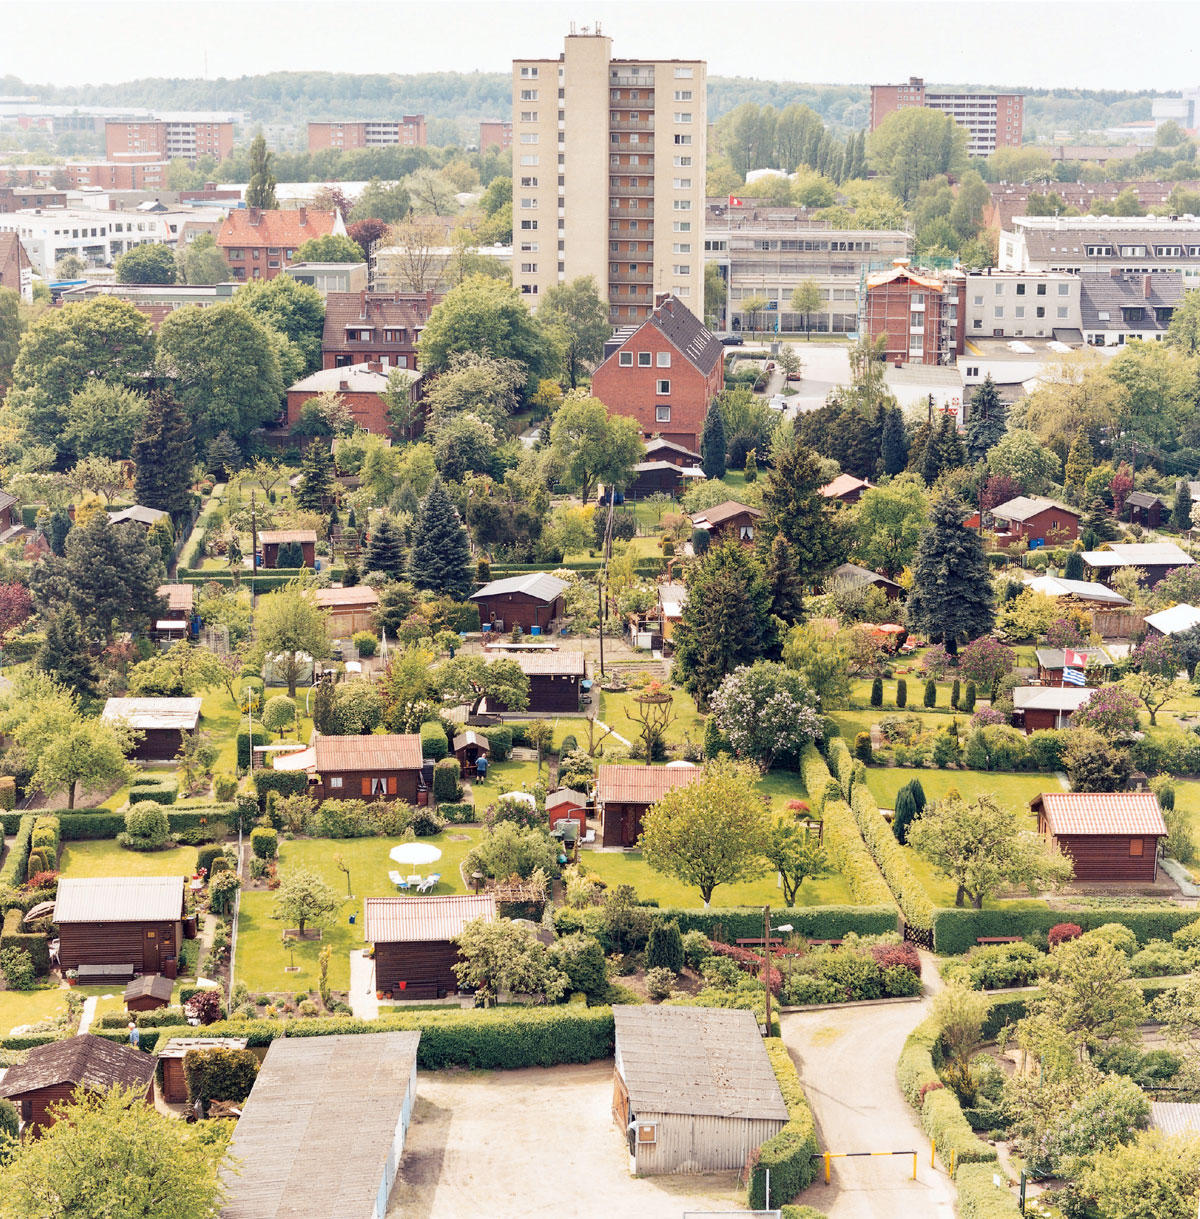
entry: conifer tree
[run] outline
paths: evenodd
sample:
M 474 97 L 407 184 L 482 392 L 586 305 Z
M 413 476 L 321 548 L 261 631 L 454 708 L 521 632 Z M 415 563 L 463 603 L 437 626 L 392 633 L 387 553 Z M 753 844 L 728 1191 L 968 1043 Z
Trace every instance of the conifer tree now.
M 94 696 L 98 690 L 99 670 L 96 660 L 92 657 L 80 618 L 69 604 L 52 614 L 45 629 L 45 639 L 37 655 L 37 667 L 78 695 Z
M 896 796 L 892 824 L 892 831 L 898 843 L 905 846 L 909 827 L 916 814 L 915 804 L 909 786 L 902 786 Z
M 1070 580 L 1084 580 L 1084 562 L 1080 551 L 1073 550 L 1068 553 L 1064 569 L 1064 578 Z
M 758 468 L 756 458 L 756 450 L 750 449 L 746 455 L 744 467 L 744 481 L 748 484 L 755 482 L 758 476 Z
M 208 443 L 205 456 L 208 469 L 221 478 L 226 478 L 241 465 L 241 452 L 228 430 L 222 430 Z
M 944 413 L 929 432 L 922 467 L 922 476 L 931 488 L 940 475 L 964 465 L 966 461 L 966 452 L 958 432 L 956 420 L 950 414 Z
M 881 453 L 883 474 L 893 476 L 904 470 L 908 459 L 908 440 L 902 410 L 894 405 L 886 408 L 883 422 L 881 444 Z
M 326 735 L 336 733 L 338 724 L 334 687 L 331 681 L 324 679 L 318 682 L 313 693 L 313 725 L 317 732 Z
M 440 479 L 435 479 L 419 510 L 414 529 L 414 544 L 409 568 L 411 579 L 417 587 L 448 595 L 458 600 L 464 599 L 474 586 L 472 576 L 467 533 Z
M 727 467 L 727 444 L 723 419 L 715 396 L 709 404 L 704 423 L 700 447 L 703 471 L 707 479 L 718 479 L 723 478 Z
M 972 397 L 969 417 L 966 426 L 966 448 L 969 459 L 974 463 L 984 459 L 989 451 L 1004 436 L 1007 426 L 1006 409 L 989 373 Z
M 1081 427 L 1076 433 L 1069 450 L 1064 477 L 1064 495 L 1073 502 L 1078 503 L 1083 495 L 1086 480 L 1094 465 L 1094 454 L 1085 430 Z
M 301 479 L 296 491 L 296 500 L 299 506 L 307 510 L 320 511 L 332 494 L 333 482 L 333 461 L 328 441 L 317 438 L 310 443 L 303 457 Z
M 772 612 L 790 626 L 803 618 L 804 594 L 803 582 L 797 573 L 794 551 L 787 539 L 780 534 L 773 538 L 767 560 L 766 572 L 772 600 Z
M 404 568 L 404 550 L 399 528 L 389 513 L 385 512 L 379 515 L 374 525 L 364 556 L 365 570 L 382 572 L 397 579 L 402 575 Z
M 271 155 L 267 150 L 264 136 L 259 132 L 252 141 L 249 152 L 249 161 L 250 175 L 245 197 L 246 207 L 268 210 L 276 209 L 278 205 L 275 192 L 277 181 L 275 175 L 271 171 Z
M 356 557 L 352 553 L 346 557 L 343 572 L 342 583 L 343 587 L 348 588 L 356 586 L 359 582 L 360 578 L 360 571 Z
M 151 394 L 143 424 L 133 442 L 132 455 L 136 468 L 134 490 L 138 504 L 176 514 L 187 509 L 189 505 L 194 453 L 192 429 L 185 413 L 168 393 Z
M 1181 479 L 1177 485 L 1171 515 L 1171 525 L 1183 533 L 1192 527 L 1191 513 L 1192 509 L 1192 501 L 1189 483 L 1187 479 Z
M 952 496 L 943 494 L 934 503 L 930 512 L 930 522 L 922 532 L 913 563 L 914 581 L 907 608 L 908 621 L 912 628 L 927 635 L 932 642 L 942 642 L 948 654 L 956 654 L 959 643 L 976 638 L 992 628 L 995 616 L 992 583 L 983 544 L 977 533 L 962 526 L 966 513 L 961 503 Z
M 1097 495 L 1091 502 L 1080 526 L 1081 532 L 1092 536 L 1095 540 L 1094 544 L 1112 541 L 1119 537 L 1119 532 L 1103 499 Z
M 844 557 L 829 502 L 821 493 L 820 488 L 824 483 L 817 456 L 811 448 L 797 444 L 785 452 L 767 474 L 763 494 L 763 509 L 765 514 L 759 524 L 764 541 L 771 541 L 780 533 L 790 544 L 795 556 L 795 567 L 798 578 L 807 583 L 812 582 L 842 561 Z

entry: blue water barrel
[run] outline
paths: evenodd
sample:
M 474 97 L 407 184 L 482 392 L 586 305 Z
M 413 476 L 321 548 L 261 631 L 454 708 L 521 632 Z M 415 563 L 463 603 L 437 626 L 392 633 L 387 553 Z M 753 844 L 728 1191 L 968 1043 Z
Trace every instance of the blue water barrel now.
M 541 633 L 541 626 L 532 626 L 530 632 L 531 636 L 539 636 Z

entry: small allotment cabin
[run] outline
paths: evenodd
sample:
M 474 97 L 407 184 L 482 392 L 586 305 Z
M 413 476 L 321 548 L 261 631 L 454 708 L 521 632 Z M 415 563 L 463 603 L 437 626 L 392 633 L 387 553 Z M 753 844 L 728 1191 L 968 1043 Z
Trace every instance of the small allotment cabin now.
M 34 1133 L 56 1121 L 51 1109 L 71 1101 L 77 1087 L 105 1093 L 115 1086 L 144 1090 L 147 1104 L 153 1104 L 155 1058 L 130 1046 L 113 1042 L 93 1034 L 83 1034 L 71 1038 L 34 1047 L 24 1062 L 9 1068 L 0 1081 L 0 1095 L 16 1105 L 24 1133 Z
M 63 878 L 59 882 L 52 921 L 59 927 L 60 943 L 59 958 L 63 971 L 87 966 L 124 966 L 127 975 L 166 973 L 177 959 L 183 938 L 182 922 L 185 908 L 184 876 Z
M 278 568 L 279 548 L 288 543 L 296 543 L 300 545 L 303 557 L 303 566 L 310 567 L 315 566 L 315 548 L 317 539 L 315 531 L 310 529 L 270 530 L 259 532 L 258 539 L 262 555 L 262 567 L 266 569 Z
M 1154 882 L 1157 877 L 1157 842 L 1168 834 L 1157 796 L 1152 792 L 1080 793 L 1053 792 L 1040 794 L 1030 804 L 1037 817 L 1038 830 L 1072 859 L 1077 882 Z
M 369 734 L 358 736 L 317 736 L 313 747 L 317 783 L 313 794 L 319 799 L 403 800 L 415 805 L 422 787 L 422 759 L 420 737 L 416 734 Z
M 690 517 L 693 527 L 709 531 L 712 542 L 718 543 L 731 536 L 746 545 L 753 545 L 758 520 L 764 515 L 760 509 L 733 501 L 728 501 L 694 514 Z
M 1174 568 L 1195 565 L 1195 560 L 1174 543 L 1168 542 L 1149 543 L 1111 543 L 1097 551 L 1083 552 L 1082 560 L 1100 582 L 1109 582 L 1121 568 L 1137 568 L 1141 572 L 1140 583 L 1145 587 L 1152 587 Z
M 992 508 L 990 514 L 996 523 L 1000 541 L 1005 543 L 1021 540 L 1028 542 L 1031 547 L 1062 544 L 1078 537 L 1080 516 L 1076 511 L 1051 499 L 1038 496 L 1020 496 Z
M 1131 603 L 1127 598 L 1102 584 L 1090 581 L 1069 580 L 1062 577 L 1043 575 L 1026 581 L 1026 587 L 1033 591 L 1043 593 L 1053 598 L 1064 597 L 1071 601 L 1083 604 L 1095 604 L 1106 607 L 1119 608 L 1129 607 Z
M 655 436 L 645 441 L 645 461 L 666 461 L 682 467 L 695 467 L 701 465 L 703 455 L 683 445 L 666 440 L 660 436 Z
M 223 1170 L 228 1194 L 221 1211 L 222 1219 L 384 1219 L 403 1152 L 416 1098 L 416 1064 L 420 1033 L 415 1031 L 275 1039 L 269 1048 L 237 1125 L 229 1151 L 231 1164 Z
M 548 649 L 540 651 L 524 652 L 519 651 L 506 655 L 518 664 L 529 680 L 529 692 L 528 707 L 520 714 L 535 714 L 547 712 L 575 715 L 579 712 L 582 684 L 586 674 L 586 662 L 582 652 L 563 652 Z M 488 697 L 486 704 L 488 712 L 504 713 L 510 710 L 499 698 Z
M 1169 517 L 1171 510 L 1171 505 L 1161 497 L 1145 491 L 1134 491 L 1127 496 L 1123 508 L 1123 514 L 1128 521 L 1146 528 L 1157 530 L 1165 519 Z
M 330 633 L 335 636 L 348 636 L 358 631 L 374 629 L 374 616 L 379 604 L 379 597 L 375 590 L 365 585 L 356 585 L 348 588 L 342 587 L 315 590 L 314 597 L 317 606 L 326 611 L 329 619 Z
M 364 914 L 364 940 L 374 946 L 376 989 L 405 999 L 439 998 L 459 991 L 459 984 L 453 968 L 458 960 L 457 940 L 467 923 L 479 918 L 491 923 L 497 919 L 495 899 L 487 893 L 449 896 L 403 896 L 366 899 Z
M 828 499 L 847 505 L 853 505 L 858 503 L 864 493 L 876 485 L 867 480 L 859 478 L 851 474 L 841 473 L 834 480 L 820 489 L 822 496 Z
M 836 581 L 841 581 L 853 587 L 859 587 L 869 585 L 880 589 L 890 601 L 905 600 L 907 592 L 902 585 L 872 570 L 850 563 L 844 563 L 835 568 L 826 580 L 826 586 Z
M 481 624 L 495 632 L 510 630 L 518 624 L 526 634 L 549 632 L 552 622 L 563 614 L 563 595 L 567 588 L 566 583 L 547 573 L 540 572 L 490 581 L 471 595 L 479 610 Z
M 1020 686 L 1013 690 L 1013 724 L 1028 735 L 1035 731 L 1043 729 L 1064 729 L 1070 726 L 1071 718 L 1095 693 L 1094 687 L 1059 686 Z
M 1145 623 L 1149 638 L 1169 636 L 1187 631 L 1194 626 L 1200 625 L 1200 609 L 1185 603 L 1180 603 L 1169 608 L 1146 616 Z
M 631 1172 L 647 1175 L 741 1170 L 753 1152 L 782 1129 L 789 1116 L 754 1014 L 747 1010 L 615 1005 L 613 1011 L 616 1030 L 612 1117 L 628 1144 Z
M 144 974 L 134 979 L 125 987 L 123 998 L 126 1009 L 131 1012 L 141 1012 L 154 1010 L 169 1006 L 174 986 L 174 980 L 157 974 Z
M 162 1065 L 162 1100 L 176 1105 L 186 1103 L 188 1098 L 184 1061 L 186 1054 L 191 1050 L 208 1050 L 217 1048 L 232 1049 L 246 1049 L 248 1039 L 219 1037 L 186 1037 L 170 1039 L 163 1047 L 157 1049 L 155 1056 Z
M 695 782 L 701 775 L 701 770 L 691 764 L 660 766 L 609 764 L 598 767 L 595 799 L 600 812 L 602 828 L 602 845 L 606 847 L 634 847 L 641 833 L 644 817 L 648 809 L 670 791 Z
M 101 718 L 108 721 L 123 721 L 143 734 L 129 756 L 144 760 L 170 760 L 176 757 L 183 743 L 184 733 L 197 731 L 201 715 L 202 698 L 113 697 L 108 699 Z
M 166 604 L 166 617 L 156 620 L 152 636 L 158 641 L 169 642 L 185 638 L 192 634 L 193 622 L 195 611 L 195 587 L 190 584 L 163 584 L 157 590 L 159 596 Z
M 473 777 L 476 773 L 476 766 L 480 756 L 490 756 L 490 743 L 487 737 L 473 730 L 467 729 L 455 736 L 451 744 L 452 753 L 460 765 L 462 774 Z
M 586 832 L 587 810 L 588 801 L 586 795 L 571 788 L 561 788 L 546 795 L 545 806 L 549 823 L 549 828 L 553 831 L 562 821 L 573 820 L 578 824 L 580 837 Z
M 636 464 L 633 468 L 634 477 L 625 488 L 625 496 L 631 500 L 642 499 L 656 493 L 663 493 L 675 497 L 680 497 L 687 483 L 704 480 L 703 470 L 698 467 L 685 467 L 666 460 L 648 459 Z
M 1045 647 L 1034 650 L 1038 668 L 1037 678 L 1044 686 L 1059 687 L 1064 685 L 1063 671 L 1069 667 L 1066 663 L 1066 650 L 1086 658 L 1084 673 L 1087 680 L 1106 681 L 1113 664 L 1112 657 L 1101 647 L 1082 647 L 1068 650 Z

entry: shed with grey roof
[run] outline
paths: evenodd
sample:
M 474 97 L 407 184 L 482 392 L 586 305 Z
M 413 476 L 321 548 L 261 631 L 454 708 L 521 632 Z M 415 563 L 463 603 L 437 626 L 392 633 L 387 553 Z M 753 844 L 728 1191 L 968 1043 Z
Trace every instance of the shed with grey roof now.
M 110 722 L 123 721 L 140 734 L 129 755 L 138 759 L 167 760 L 175 758 L 183 744 L 184 734 L 197 730 L 202 712 L 202 700 L 198 697 L 114 697 L 107 699 L 101 718 Z
M 226 1219 L 385 1219 L 415 1101 L 417 1053 L 420 1036 L 416 1031 L 276 1039 L 270 1047 L 235 1130 L 229 1155 L 238 1168 L 225 1170 L 228 1198 L 219 1214 Z
M 1137 568 L 1142 574 L 1138 582 L 1150 588 L 1175 568 L 1194 565 L 1196 560 L 1172 541 L 1148 543 L 1112 543 L 1097 551 L 1085 551 L 1082 555 L 1084 563 L 1102 582 L 1111 580 L 1121 568 Z
M 470 597 L 478 606 L 482 626 L 493 631 L 509 630 L 518 624 L 527 633 L 544 633 L 563 612 L 563 595 L 568 587 L 565 582 L 545 572 L 538 572 L 494 580 L 476 590 Z
M 63 970 L 107 967 L 106 976 L 130 979 L 136 974 L 173 974 L 182 941 L 182 923 L 185 901 L 183 875 L 147 877 L 63 877 L 58 884 L 53 921 L 60 929 L 59 959 Z
M 784 1127 L 789 1116 L 754 1014 L 746 1010 L 616 1005 L 613 1009 L 615 1030 L 613 1118 L 627 1139 L 634 1173 L 645 1175 L 736 1170 L 744 1167 L 749 1155 Z

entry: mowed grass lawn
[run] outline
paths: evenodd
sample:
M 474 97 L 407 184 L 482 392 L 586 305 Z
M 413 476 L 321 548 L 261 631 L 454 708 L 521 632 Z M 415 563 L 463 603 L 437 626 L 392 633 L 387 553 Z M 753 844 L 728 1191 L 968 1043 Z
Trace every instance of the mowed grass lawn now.
M 60 858 L 60 873 L 70 877 L 175 876 L 193 876 L 197 860 L 197 847 L 183 846 L 159 851 L 145 852 L 125 849 L 113 840 L 73 841 L 64 845 Z
M 28 991 L 0 991 L 0 1036 L 7 1036 L 15 1028 L 64 1015 L 67 1009 L 66 989 L 59 988 Z
M 940 799 L 953 787 L 968 801 L 980 795 L 993 795 L 1000 804 L 1014 807 L 1030 816 L 1030 829 L 1035 821 L 1029 811 L 1029 802 L 1042 792 L 1062 790 L 1057 778 L 1051 773 L 1012 773 L 904 768 L 871 768 L 867 772 L 869 789 L 882 808 L 893 808 L 898 790 L 914 778 L 919 780 L 929 800 Z
M 690 694 L 680 688 L 671 688 L 674 699 L 671 709 L 674 717 L 665 732 L 665 739 L 669 744 L 682 745 L 688 740 L 702 746 L 704 737 L 704 716 L 698 712 L 694 700 Z M 635 700 L 636 690 L 620 692 L 601 691 L 599 718 L 623 737 L 635 743 L 641 726 L 629 717 L 629 713 L 638 714 L 640 710 Z
M 296 973 L 285 972 L 292 953 L 282 945 L 283 922 L 273 916 L 275 893 L 270 891 L 242 892 L 234 980 L 243 982 L 253 991 L 292 991 L 316 988 L 319 977 L 317 957 L 325 943 L 333 948 L 328 980 L 332 989 L 344 991 L 349 987 L 349 951 L 363 947 L 363 900 L 367 897 L 393 896 L 397 892 L 387 877 L 389 870 L 426 875 L 439 871 L 442 879 L 432 892 L 439 895 L 465 892 L 458 869 L 461 861 L 483 833 L 482 828 L 453 826 L 449 831 L 420 841 L 439 847 L 444 855 L 434 864 L 413 869 L 390 860 L 389 852 L 400 840 L 387 838 L 286 840 L 280 843 L 279 873 L 285 876 L 289 869 L 306 869 L 318 873 L 338 894 L 346 894 L 346 877 L 333 860 L 338 855 L 349 868 L 353 897 L 347 897 L 322 939 L 295 944 Z

